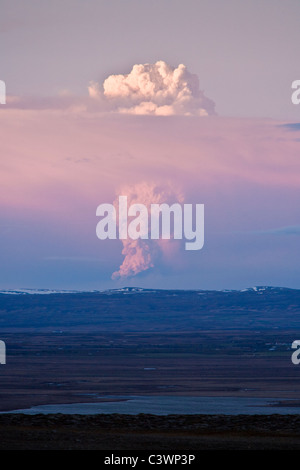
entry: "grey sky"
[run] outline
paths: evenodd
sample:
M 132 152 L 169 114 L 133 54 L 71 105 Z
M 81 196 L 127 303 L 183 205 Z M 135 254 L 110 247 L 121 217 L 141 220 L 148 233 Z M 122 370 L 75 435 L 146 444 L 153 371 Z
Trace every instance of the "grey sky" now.
M 299 61 L 300 27 L 300 0 L 253 0 L 249 2 L 242 0 L 157 0 L 150 2 L 143 0 L 22 0 L 0 0 L 0 55 L 1 59 L 0 78 L 6 81 L 7 92 L 11 94 L 50 95 L 66 90 L 82 95 L 87 93 L 87 87 L 90 80 L 102 80 L 112 73 L 128 73 L 134 63 L 143 63 L 164 60 L 174 66 L 184 63 L 192 73 L 196 73 L 200 80 L 200 88 L 215 101 L 217 114 L 233 116 L 266 117 L 297 120 L 300 115 L 300 107 L 291 104 L 291 81 L 300 78 Z

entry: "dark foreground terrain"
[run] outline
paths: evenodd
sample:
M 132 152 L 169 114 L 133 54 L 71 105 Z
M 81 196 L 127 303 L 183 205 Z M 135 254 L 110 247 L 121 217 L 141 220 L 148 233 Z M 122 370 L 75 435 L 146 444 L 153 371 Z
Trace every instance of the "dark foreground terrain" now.
M 295 331 L 248 331 L 210 331 L 178 333 L 71 334 L 65 333 L 8 333 L 3 336 L 7 346 L 7 363 L 1 367 L 0 411 L 15 410 L 43 404 L 98 402 L 101 395 L 149 395 L 259 397 L 276 398 L 283 403 L 288 399 L 299 400 L 300 380 L 300 366 L 292 365 L 290 343 L 297 336 Z M 91 416 L 58 414 L 48 415 L 0 414 L 0 450 L 152 450 L 175 451 L 259 449 L 274 450 L 300 450 L 300 415 L 274 415 L 270 407 L 270 415 L 250 416 L 169 415 L 169 416 L 104 414 Z
M 37 405 L 89 402 L 98 402 L 100 396 L 125 395 L 148 395 L 246 397 L 258 397 L 300 400 L 300 365 L 294 365 L 291 360 L 291 342 L 299 336 L 295 331 L 215 331 L 198 332 L 154 333 L 95 334 L 91 333 L 6 333 L 1 336 L 6 344 L 7 353 L 6 364 L 0 366 L 0 412 L 22 409 Z
M 184 415 L 155 416 L 151 415 L 97 415 L 91 416 L 54 414 L 29 416 L 17 414 L 0 415 L 0 450 L 102 450 L 111 451 L 126 450 L 149 451 L 153 452 L 160 450 L 168 453 L 179 450 L 185 451 L 222 450 L 300 450 L 300 416 L 290 415 L 249 416 L 199 415 L 190 416 Z
M 97 402 L 101 396 L 122 395 L 257 397 L 300 400 L 300 365 L 291 363 L 292 341 L 300 339 L 300 291 L 285 289 L 261 288 L 243 292 L 159 291 L 141 291 L 129 290 L 101 293 L 35 295 L 0 294 L 0 339 L 6 343 L 6 364 L 0 364 L 0 411 L 14 411 L 37 405 Z M 300 415 L 274 415 L 270 408 L 270 415 L 246 416 L 171 415 L 167 416 L 139 415 L 46 415 L 0 414 L 0 450 L 167 450 L 264 449 L 300 449 Z

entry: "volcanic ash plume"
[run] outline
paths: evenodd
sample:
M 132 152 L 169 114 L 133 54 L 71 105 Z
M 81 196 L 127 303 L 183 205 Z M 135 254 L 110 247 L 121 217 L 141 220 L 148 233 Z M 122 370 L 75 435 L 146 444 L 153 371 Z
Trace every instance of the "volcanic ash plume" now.
M 103 92 L 98 83 L 92 82 L 89 87 L 89 93 L 91 98 L 99 98 L 103 96 L 111 104 L 112 109 L 120 113 L 140 115 L 157 115 L 164 116 L 171 115 L 204 116 L 215 114 L 213 101 L 207 98 L 199 88 L 199 84 L 198 77 L 188 71 L 185 65 L 181 64 L 175 69 L 163 61 L 159 61 L 154 64 L 138 64 L 134 65 L 130 73 L 125 75 L 111 75 L 103 82 Z
M 121 240 L 123 245 L 122 253 L 125 257 L 118 271 L 113 272 L 112 279 L 124 278 L 136 275 L 141 272 L 153 267 L 159 256 L 165 248 L 165 244 L 161 244 L 159 240 L 154 240 L 150 239 L 150 223 L 148 232 L 149 238 L 145 239 L 139 238 L 135 240 L 129 238 Z M 119 195 L 127 196 L 127 201 L 128 207 L 133 204 L 142 204 L 146 206 L 148 210 L 148 214 L 150 214 L 151 204 L 160 204 L 165 203 L 172 204 L 178 202 L 180 203 L 184 200 L 182 194 L 170 185 L 165 185 L 162 187 L 154 183 L 148 183 L 144 182 L 132 186 L 124 187 L 119 191 Z M 117 213 L 119 201 L 118 198 L 114 203 Z M 170 241 L 164 240 L 167 244 Z

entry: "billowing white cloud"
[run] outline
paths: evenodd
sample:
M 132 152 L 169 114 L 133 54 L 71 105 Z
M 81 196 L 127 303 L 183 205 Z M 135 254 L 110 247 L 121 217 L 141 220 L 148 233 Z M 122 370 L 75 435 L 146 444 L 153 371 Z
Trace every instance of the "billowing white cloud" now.
M 164 116 L 171 115 L 204 116 L 215 114 L 215 105 L 213 101 L 206 97 L 199 87 L 198 77 L 188 71 L 185 65 L 181 64 L 175 69 L 163 61 L 159 61 L 154 64 L 135 64 L 129 74 L 110 75 L 101 86 L 96 82 L 91 82 L 89 88 L 89 94 L 91 98 L 100 99 L 104 98 L 106 102 L 109 102 L 114 110 L 120 113 L 142 115 L 157 115 Z
M 149 235 L 149 239 L 141 239 L 133 240 L 129 238 L 121 240 L 123 245 L 122 253 L 125 257 L 118 271 L 113 272 L 112 279 L 124 278 L 133 276 L 154 266 L 157 258 L 163 251 L 168 250 L 167 244 L 170 240 L 164 240 L 165 243 L 161 243 L 161 240 L 152 240 Z M 183 202 L 183 196 L 181 192 L 170 184 L 165 184 L 161 186 L 155 183 L 142 182 L 131 186 L 124 187 L 119 191 L 119 195 L 127 196 L 128 207 L 133 204 L 142 204 L 146 206 L 149 213 L 150 213 L 151 204 L 171 203 L 178 202 Z M 113 204 L 118 211 L 118 197 Z

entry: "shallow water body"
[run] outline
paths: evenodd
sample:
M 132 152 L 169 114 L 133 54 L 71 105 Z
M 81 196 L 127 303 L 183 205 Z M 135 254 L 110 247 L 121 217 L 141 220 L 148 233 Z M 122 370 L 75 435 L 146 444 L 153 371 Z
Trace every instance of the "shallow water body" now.
M 280 406 L 279 403 L 283 399 L 269 398 L 213 397 L 159 396 L 99 396 L 99 403 L 82 403 L 34 406 L 28 409 L 20 409 L 11 411 L 8 413 L 22 413 L 30 415 L 39 414 L 50 414 L 55 413 L 88 415 L 117 413 L 134 415 L 142 413 L 159 415 L 178 414 L 215 414 L 234 415 L 245 414 L 249 415 L 290 414 L 300 414 L 300 407 L 293 404 L 293 400 L 284 400 L 286 405 L 288 401 L 290 406 Z

